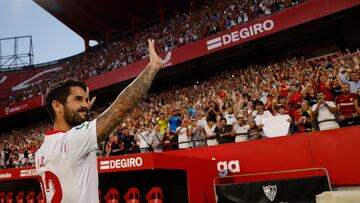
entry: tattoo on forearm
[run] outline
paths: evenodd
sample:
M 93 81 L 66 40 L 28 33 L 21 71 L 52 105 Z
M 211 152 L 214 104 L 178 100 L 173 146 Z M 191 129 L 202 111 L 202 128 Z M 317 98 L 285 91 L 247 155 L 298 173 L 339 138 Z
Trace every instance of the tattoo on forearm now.
M 97 119 L 97 133 L 98 141 L 102 141 L 119 125 L 132 109 L 136 106 L 143 96 L 147 91 L 151 85 L 154 78 L 158 71 L 159 71 L 160 67 L 155 67 L 150 64 L 149 63 L 144 70 L 132 83 L 121 92 L 111 106 L 100 115 Z

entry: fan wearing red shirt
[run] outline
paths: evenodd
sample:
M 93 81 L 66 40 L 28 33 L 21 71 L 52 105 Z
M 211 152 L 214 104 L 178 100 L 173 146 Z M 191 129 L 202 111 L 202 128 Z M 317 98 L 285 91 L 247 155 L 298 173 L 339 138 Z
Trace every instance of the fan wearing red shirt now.
M 301 103 L 303 99 L 301 92 L 300 93 L 298 86 L 297 88 L 296 84 L 291 84 L 290 91 L 290 92 L 289 100 L 291 107 L 295 107 L 296 105 L 301 104 Z
M 355 107 L 355 102 L 357 98 L 356 94 L 350 92 L 350 88 L 349 84 L 344 83 L 342 87 L 342 93 L 338 96 L 336 98 L 336 104 L 338 111 L 340 114 L 339 118 L 340 120 L 340 126 L 343 127 L 355 125 L 357 125 L 358 121 L 357 116 L 358 116 L 357 111 Z
M 319 91 L 323 91 L 325 94 L 325 101 L 333 101 L 333 97 L 331 91 L 330 81 L 325 73 L 321 73 L 319 77 L 319 82 L 317 86 L 317 87 Z
M 283 78 L 281 83 L 280 86 L 280 92 L 282 96 L 287 97 L 289 88 L 289 85 L 286 78 Z

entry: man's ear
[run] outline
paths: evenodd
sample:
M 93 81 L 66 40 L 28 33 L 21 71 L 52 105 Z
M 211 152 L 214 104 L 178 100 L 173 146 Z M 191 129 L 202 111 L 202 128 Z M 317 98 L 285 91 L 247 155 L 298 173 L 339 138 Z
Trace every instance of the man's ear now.
M 63 112 L 63 106 L 59 101 L 55 100 L 52 101 L 52 106 L 56 115 L 62 114 Z

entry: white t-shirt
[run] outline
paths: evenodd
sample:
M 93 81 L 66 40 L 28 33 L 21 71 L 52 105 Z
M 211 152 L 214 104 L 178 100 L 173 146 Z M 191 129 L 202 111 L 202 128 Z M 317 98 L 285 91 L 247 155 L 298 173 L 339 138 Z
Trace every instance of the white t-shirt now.
M 250 128 L 251 127 L 247 124 L 242 126 L 239 126 L 237 123 L 234 127 L 234 130 L 235 134 L 249 133 L 248 132 L 248 131 Z M 247 141 L 248 139 L 248 135 L 246 134 L 247 135 L 243 134 L 245 135 L 236 135 L 235 139 L 235 142 L 240 142 Z
M 178 140 L 179 144 L 178 145 L 179 149 L 183 149 L 190 148 L 191 146 L 190 139 L 188 135 L 187 134 L 187 127 L 180 127 L 182 126 L 178 127 L 176 131 L 178 131 Z M 183 142 L 185 143 L 182 143 Z
M 226 120 L 228 125 L 233 125 L 237 123 L 237 121 L 234 114 L 230 114 L 227 112 L 224 113 L 224 117 Z
M 217 133 L 215 133 L 216 125 L 214 125 L 210 128 L 207 123 L 206 123 L 204 127 L 204 132 L 205 130 L 206 137 L 209 136 L 213 136 Z M 216 138 L 211 138 L 213 139 L 206 139 L 207 145 L 208 146 L 212 146 L 217 145 L 219 144 Z
M 136 134 L 136 137 L 137 143 L 141 149 L 142 149 L 150 147 L 149 145 L 152 145 L 153 141 L 151 136 L 150 135 L 151 131 L 147 130 L 143 130 Z
M 203 128 L 205 127 L 203 126 L 205 126 L 207 122 L 206 121 L 206 117 L 203 117 L 203 118 L 197 121 L 197 126 Z
M 261 115 L 258 114 L 255 118 L 255 122 L 257 126 L 261 124 L 263 124 L 262 121 L 263 118 L 272 117 L 274 116 L 267 110 L 265 111 L 263 111 L 265 112 Z
M 153 145 L 155 146 L 159 146 L 161 144 L 161 140 L 162 140 L 164 135 L 160 132 L 158 132 L 152 131 L 150 135 L 152 142 Z
M 324 120 L 335 119 L 335 115 L 329 111 L 327 107 L 323 104 L 322 103 L 319 107 L 319 111 L 317 119 L 318 121 L 319 122 Z M 339 124 L 335 121 L 329 121 L 325 122 L 322 122 L 318 124 L 320 131 L 325 130 L 340 128 Z M 334 102 L 330 101 L 324 101 L 331 107 L 336 107 Z M 312 110 L 314 113 L 317 107 L 317 104 L 315 104 L 312 106 Z
M 45 136 L 44 142 L 35 154 L 35 158 L 36 174 L 40 175 L 42 179 L 42 188 L 46 196 L 47 202 L 80 203 L 78 202 L 97 203 L 98 201 L 98 177 L 96 152 L 98 148 L 96 128 L 96 120 L 89 122 L 87 121 L 80 125 L 73 128 L 67 132 L 52 131 L 48 131 Z

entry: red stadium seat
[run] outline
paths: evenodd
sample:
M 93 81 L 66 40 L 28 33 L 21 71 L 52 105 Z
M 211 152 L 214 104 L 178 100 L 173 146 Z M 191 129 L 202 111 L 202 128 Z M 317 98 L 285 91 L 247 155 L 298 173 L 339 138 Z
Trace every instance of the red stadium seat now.
M 119 201 L 119 197 L 120 197 L 117 189 L 115 188 L 110 188 L 108 192 L 104 197 L 105 201 L 107 202 L 105 203 L 118 203 Z
M 16 197 L 17 198 L 15 198 L 17 203 L 24 203 L 25 201 L 24 202 L 25 193 L 22 191 L 20 191 Z
M 128 190 L 128 191 L 124 196 L 125 202 L 128 203 L 139 203 L 140 201 L 140 193 L 138 189 L 134 187 L 133 187 Z
M 6 203 L 13 203 L 13 193 L 12 192 L 8 192 L 6 196 Z
M 0 203 L 5 203 L 5 193 L 4 192 L 0 192 Z
M 146 196 L 146 198 L 148 202 L 149 203 L 162 203 L 163 195 L 161 188 L 157 187 L 153 187 Z
M 35 192 L 34 191 L 30 191 L 26 197 L 26 199 L 27 203 L 35 203 Z
M 36 198 L 38 203 L 46 203 L 44 196 L 43 198 L 43 194 L 40 190 L 40 192 L 37 196 Z

